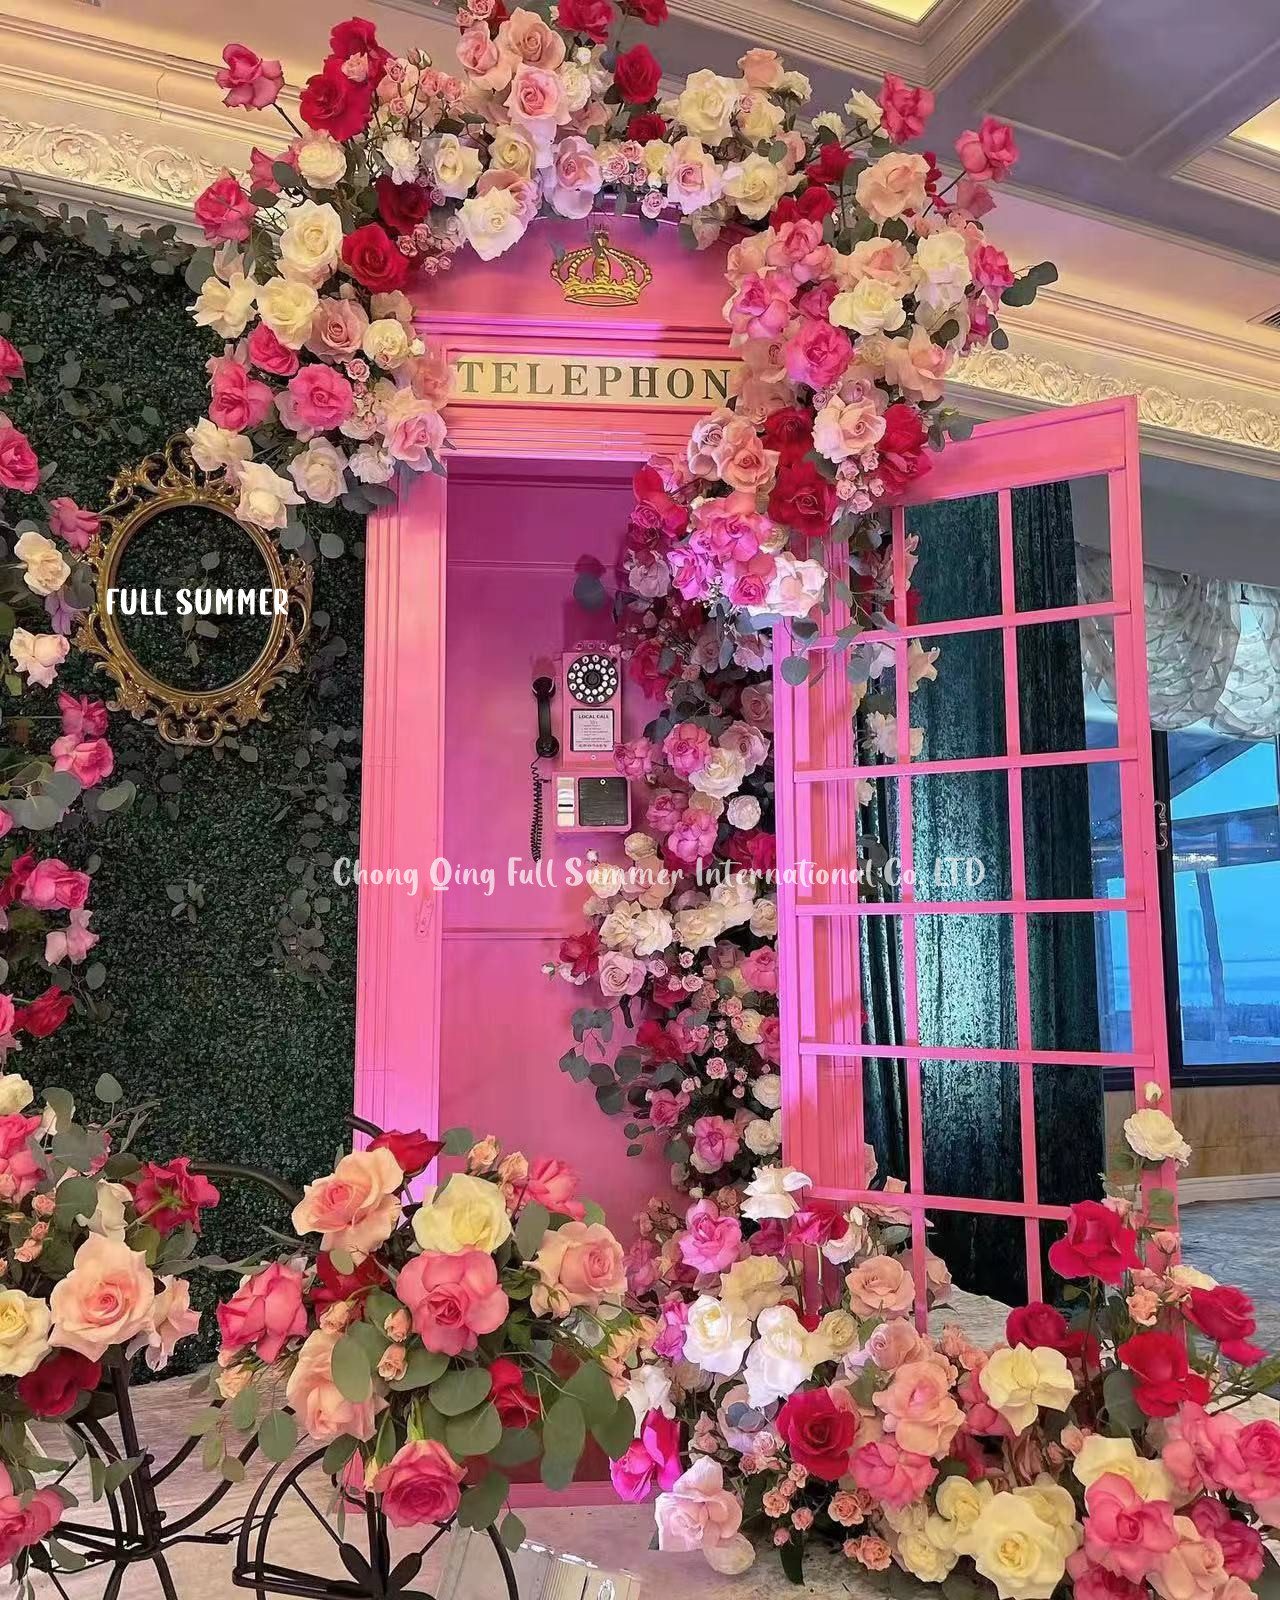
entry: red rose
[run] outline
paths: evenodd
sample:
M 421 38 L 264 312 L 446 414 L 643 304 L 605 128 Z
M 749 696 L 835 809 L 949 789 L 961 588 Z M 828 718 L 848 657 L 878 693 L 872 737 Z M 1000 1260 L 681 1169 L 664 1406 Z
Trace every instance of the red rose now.
M 1171 1417 L 1187 1401 L 1203 1405 L 1209 1398 L 1210 1386 L 1206 1378 L 1190 1370 L 1184 1339 L 1165 1332 L 1153 1330 L 1136 1335 L 1117 1348 L 1117 1357 L 1137 1378 L 1133 1397 L 1145 1414 L 1154 1417 Z
M 557 27 L 561 33 L 585 35 L 598 44 L 605 44 L 614 19 L 614 9 L 608 0 L 560 0 L 557 13 Z
M 626 133 L 627 139 L 643 144 L 653 140 L 660 140 L 665 136 L 666 126 L 664 120 L 659 114 L 650 112 L 633 114 L 627 124 Z
M 558 955 L 559 962 L 569 968 L 574 978 L 591 977 L 599 968 L 599 935 L 593 928 L 572 936 L 562 941 Z
M 387 227 L 396 234 L 410 233 L 426 216 L 430 207 L 430 191 L 420 183 L 401 184 L 394 181 L 390 176 L 384 175 L 377 180 L 376 189 L 379 213 Z
M 666 0 L 620 0 L 621 10 L 627 15 L 637 17 L 648 25 L 657 26 L 665 22 L 668 16 L 668 8 Z
M 13 1032 L 26 1032 L 36 1038 L 48 1037 L 60 1028 L 73 1008 L 73 998 L 55 985 L 50 985 L 32 1004 L 17 1009 L 13 1026 Z
M 791 1243 L 816 1247 L 844 1237 L 849 1228 L 848 1218 L 834 1201 L 812 1196 L 804 1208 L 796 1212 L 790 1220 L 789 1231 Z
M 633 489 L 638 507 L 643 507 L 655 517 L 658 525 L 668 538 L 675 538 L 684 533 L 688 520 L 688 510 L 665 490 L 661 476 L 655 468 L 647 465 L 638 469 L 633 477 Z M 637 515 L 633 511 L 633 522 Z
M 1077 1203 L 1070 1208 L 1065 1237 L 1051 1244 L 1048 1254 L 1049 1264 L 1063 1277 L 1096 1277 L 1106 1285 L 1118 1285 L 1126 1272 L 1139 1266 L 1136 1234 L 1110 1209 L 1098 1201 L 1088 1200 Z
M 433 1161 L 443 1148 L 443 1141 L 434 1139 L 419 1130 L 414 1132 L 385 1131 L 371 1141 L 369 1149 L 385 1149 L 390 1152 L 406 1177 L 420 1173 Z
M 504 1358 L 493 1362 L 488 1369 L 491 1382 L 490 1398 L 496 1409 L 504 1427 L 523 1428 L 542 1414 L 538 1396 L 525 1388 L 522 1370 L 515 1362 Z
M 199 1213 L 218 1204 L 221 1196 L 216 1187 L 202 1176 L 191 1172 L 189 1158 L 180 1157 L 164 1165 L 149 1163 L 143 1165 L 139 1178 L 130 1184 L 139 1214 L 164 1237 L 188 1222 L 199 1232 Z
M 385 230 L 378 223 L 369 223 L 344 237 L 342 245 L 342 259 L 359 283 L 374 293 L 392 292 L 402 287 L 408 275 L 408 260 L 397 248 Z
M 824 477 L 813 462 L 802 459 L 782 464 L 769 497 L 767 508 L 769 516 L 805 538 L 819 538 L 827 533 L 838 504 L 835 485 Z
M 763 429 L 765 447 L 779 453 L 782 465 L 799 460 L 812 448 L 813 414 L 809 408 L 798 405 L 791 405 L 775 411 L 766 418 Z
M 310 1292 L 310 1298 L 318 1314 L 333 1303 L 353 1301 L 356 1315 L 362 1314 L 359 1303 L 371 1288 L 379 1286 L 386 1281 L 386 1273 L 372 1256 L 367 1257 L 348 1274 L 339 1272 L 328 1253 L 322 1251 L 317 1258 L 316 1277 Z
M 1265 1352 L 1248 1342 L 1257 1328 L 1253 1302 L 1238 1288 L 1222 1285 L 1210 1289 L 1192 1288 L 1184 1313 L 1189 1321 L 1219 1345 L 1227 1359 L 1242 1365 L 1252 1365 L 1263 1359 Z
M 368 85 L 374 89 L 384 75 L 387 62 L 392 58 L 391 53 L 377 42 L 375 24 L 364 19 L 354 18 L 334 26 L 330 35 L 331 56 L 340 64 L 353 56 L 363 56 L 368 60 Z
M 658 62 L 646 45 L 640 43 L 617 57 L 614 70 L 614 81 L 624 101 L 630 104 L 646 104 L 654 98 L 657 92 L 662 70 Z
M 229 173 L 225 172 L 197 197 L 193 210 L 207 240 L 242 242 L 249 238 L 256 209 L 238 181 Z
M 927 430 L 920 414 L 913 405 L 899 403 L 889 407 L 884 414 L 885 430 L 877 446 L 880 459 L 878 473 L 889 494 L 901 493 L 910 481 L 928 470 L 929 464 L 923 453 L 927 443 Z
M 1039 1346 L 1057 1349 L 1070 1359 L 1081 1361 L 1092 1367 L 1099 1365 L 1100 1353 L 1097 1340 L 1082 1330 L 1072 1331 L 1062 1313 L 1042 1302 L 1032 1302 L 1025 1306 L 1011 1311 L 1006 1321 L 1006 1342 L 1011 1346 L 1022 1345 L 1032 1348 Z
M 818 184 L 812 184 L 798 197 L 791 195 L 783 196 L 775 206 L 770 216 L 770 224 L 778 229 L 786 222 L 802 220 L 820 221 L 835 211 L 837 203 L 830 190 Z
M 804 169 L 806 174 L 813 183 L 822 185 L 839 183 L 852 159 L 852 155 L 843 149 L 837 139 L 832 139 L 819 146 L 817 159 Z
M 827 1481 L 834 1481 L 849 1473 L 850 1456 L 858 1430 L 858 1415 L 855 1408 L 837 1403 L 830 1389 L 805 1390 L 790 1397 L 779 1412 L 775 1425 L 795 1464 L 802 1466 L 811 1474 Z
M 365 129 L 372 115 L 372 82 L 354 83 L 342 70 L 341 63 L 330 57 L 321 72 L 308 79 L 299 99 L 299 111 L 305 123 L 314 130 L 327 132 L 339 142 L 350 139 Z
M 69 1413 L 83 1392 L 94 1390 L 101 1380 L 102 1364 L 68 1348 L 54 1351 L 33 1371 L 20 1378 L 16 1386 L 19 1399 L 33 1414 L 43 1417 L 59 1417 Z

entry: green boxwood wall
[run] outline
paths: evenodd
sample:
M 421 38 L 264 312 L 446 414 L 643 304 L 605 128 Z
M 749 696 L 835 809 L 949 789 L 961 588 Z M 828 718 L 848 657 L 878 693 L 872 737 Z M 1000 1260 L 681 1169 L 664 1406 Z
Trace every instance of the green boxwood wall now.
M 80 866 L 99 856 L 91 900 L 111 1015 L 97 1024 L 75 1016 L 54 1038 L 28 1045 L 14 1063 L 38 1084 L 61 1083 L 85 1097 L 104 1070 L 120 1079 L 129 1101 L 159 1098 L 145 1141 L 155 1155 L 184 1154 L 263 1165 L 299 1182 L 326 1169 L 341 1138 L 352 1095 L 355 982 L 355 892 L 326 882 L 325 857 L 356 853 L 362 601 L 361 526 L 343 513 L 308 518 L 309 531 L 345 541 L 345 554 L 317 562 L 315 602 L 319 625 L 304 674 L 270 696 L 271 721 L 247 730 L 243 747 L 175 756 L 151 731 L 118 714 L 109 729 L 120 775 L 135 779 L 140 797 L 125 814 L 88 818 L 39 842 Z M 205 392 L 204 362 L 218 346 L 192 327 L 182 275 L 159 276 L 145 256 L 110 254 L 17 226 L 16 243 L 0 256 L 0 306 L 15 344 L 38 351 L 29 378 L 0 403 L 57 471 L 56 487 L 90 508 L 103 503 L 114 474 L 201 415 Z M 235 1257 L 262 1240 L 259 1221 L 281 1222 L 278 1205 L 230 1188 L 206 1235 L 210 1249 Z M 284 948 L 288 934 L 302 923 L 302 952 L 329 963 L 328 976 L 302 972 Z M 104 692 L 82 657 L 66 675 L 70 686 Z M 304 903 L 280 929 L 299 886 Z M 10 515 L 29 514 L 29 503 L 9 506 Z M 56 712 L 52 693 L 40 709 Z

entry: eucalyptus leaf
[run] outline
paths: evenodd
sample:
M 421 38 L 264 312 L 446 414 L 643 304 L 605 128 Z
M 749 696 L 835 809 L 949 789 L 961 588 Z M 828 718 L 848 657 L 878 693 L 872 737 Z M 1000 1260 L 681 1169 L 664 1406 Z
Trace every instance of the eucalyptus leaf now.
M 367 1352 L 358 1340 L 347 1333 L 340 1337 L 334 1347 L 331 1358 L 331 1376 L 343 1398 L 354 1404 L 362 1404 L 368 1400 L 372 1392 L 372 1373 Z
M 459 1416 L 476 1408 L 488 1399 L 492 1386 L 488 1371 L 482 1368 L 468 1368 L 447 1373 L 430 1385 L 430 1400 L 445 1417 Z

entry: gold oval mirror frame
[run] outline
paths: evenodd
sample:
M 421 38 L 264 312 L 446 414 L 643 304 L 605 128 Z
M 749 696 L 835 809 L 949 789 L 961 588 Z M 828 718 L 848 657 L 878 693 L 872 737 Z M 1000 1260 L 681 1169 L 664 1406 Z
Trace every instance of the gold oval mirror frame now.
M 237 490 L 227 481 L 207 478 L 193 463 L 187 439 L 177 436 L 159 452 L 120 472 L 84 558 L 94 574 L 95 602 L 78 624 L 76 642 L 118 686 L 110 709 L 129 711 L 136 719 L 154 725 L 162 738 L 177 745 L 206 746 L 254 721 L 270 721 L 263 699 L 286 675 L 301 669 L 301 648 L 310 632 L 312 581 L 311 566 L 295 556 L 284 557 L 266 532 L 236 517 Z M 171 686 L 148 671 L 128 644 L 107 594 L 116 588 L 120 566 L 130 542 L 146 524 L 167 511 L 186 507 L 202 508 L 232 520 L 253 542 L 268 574 L 271 589 L 287 597 L 283 611 L 272 615 L 265 645 L 248 669 L 229 684 L 204 690 Z

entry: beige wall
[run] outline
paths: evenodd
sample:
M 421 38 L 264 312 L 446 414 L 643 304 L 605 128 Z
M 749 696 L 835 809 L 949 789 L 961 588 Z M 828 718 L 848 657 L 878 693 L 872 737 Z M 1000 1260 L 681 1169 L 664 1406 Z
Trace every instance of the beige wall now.
M 1182 1135 L 1192 1147 L 1193 1157 L 1183 1177 L 1197 1178 L 1248 1173 L 1280 1173 L 1280 1085 L 1180 1089 L 1174 1092 L 1171 1114 Z M 1121 1124 L 1132 1109 L 1132 1096 L 1121 1092 L 1106 1095 L 1108 1149 L 1122 1138 Z

